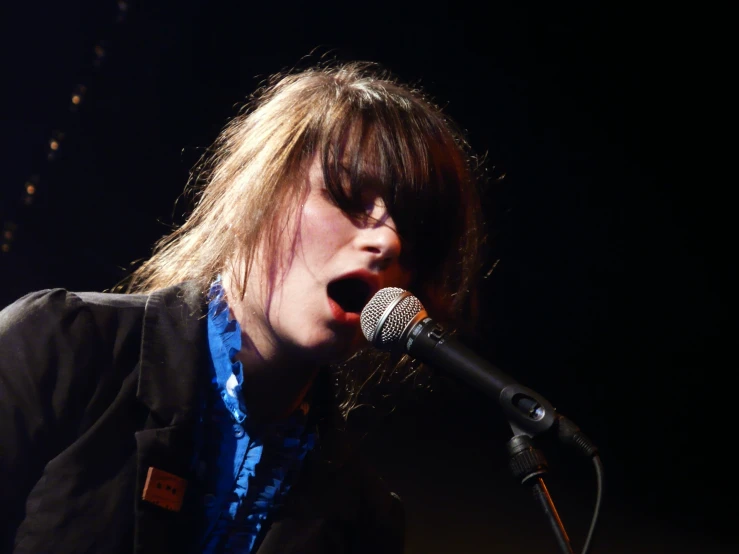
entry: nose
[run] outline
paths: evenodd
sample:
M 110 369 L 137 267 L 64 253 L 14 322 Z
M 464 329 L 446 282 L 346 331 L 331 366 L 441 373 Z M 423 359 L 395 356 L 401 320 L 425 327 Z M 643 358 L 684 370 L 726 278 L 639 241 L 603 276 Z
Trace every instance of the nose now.
M 401 241 L 394 222 L 390 216 L 382 199 L 376 198 L 374 204 L 368 211 L 368 216 L 358 232 L 358 244 L 363 251 L 371 253 L 375 262 L 380 265 L 380 269 L 385 269 L 400 258 L 401 248 Z

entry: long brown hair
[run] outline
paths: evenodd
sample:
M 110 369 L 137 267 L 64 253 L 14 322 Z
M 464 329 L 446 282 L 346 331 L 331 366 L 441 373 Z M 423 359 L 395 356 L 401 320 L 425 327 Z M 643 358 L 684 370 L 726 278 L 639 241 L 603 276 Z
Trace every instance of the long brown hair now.
M 131 275 L 128 292 L 146 292 L 193 280 L 205 291 L 216 276 L 237 263 L 244 268 L 237 290 L 243 295 L 257 247 L 265 242 L 267 252 L 274 252 L 287 218 L 296 212 L 301 191 L 294 190 L 300 175 L 317 155 L 322 162 L 325 182 L 333 200 L 350 217 L 363 217 L 368 188 L 382 197 L 402 239 L 403 263 L 414 270 L 415 280 L 411 288 L 435 318 L 454 325 L 470 316 L 481 243 L 481 215 L 472 157 L 462 133 L 450 119 L 420 91 L 400 84 L 394 77 L 369 62 L 322 66 L 275 76 L 251 97 L 244 110 L 228 124 L 193 175 L 191 183 L 197 194 L 197 205 L 183 225 L 157 243 L 153 256 Z M 399 372 L 375 369 L 388 366 L 388 355 L 373 360 L 369 374 L 356 370 L 342 370 L 345 409 L 351 407 L 372 374 L 377 377 Z M 389 365 L 398 369 L 408 360 L 395 360 Z

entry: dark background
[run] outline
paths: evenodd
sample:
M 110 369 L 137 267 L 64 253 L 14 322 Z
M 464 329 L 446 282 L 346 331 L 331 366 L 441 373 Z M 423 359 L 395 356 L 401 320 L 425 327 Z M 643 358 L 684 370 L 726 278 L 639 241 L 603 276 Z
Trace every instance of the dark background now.
M 581 5 L 482 5 L 464 0 L 447 3 L 265 3 L 184 0 L 151 2 L 31 1 L 2 7 L 2 99 L 0 215 L 8 251 L 0 253 L 0 307 L 34 289 L 60 286 L 75 290 L 106 290 L 117 283 L 134 260 L 148 257 L 152 243 L 180 218 L 185 205 L 176 203 L 194 163 L 249 93 L 268 75 L 325 55 L 379 62 L 405 81 L 417 81 L 464 128 L 475 151 L 486 156 L 490 178 L 485 194 L 491 245 L 482 292 L 485 308 L 474 348 L 575 420 L 600 448 L 606 475 L 606 494 L 594 552 L 727 552 L 736 549 L 732 506 L 731 418 L 734 357 L 726 345 L 728 269 L 733 248 L 728 229 L 733 173 L 717 174 L 718 160 L 731 153 L 715 139 L 732 131 L 721 103 L 731 71 L 721 58 L 728 45 L 724 14 L 659 8 Z M 404 404 L 367 442 L 367 451 L 407 504 L 409 553 L 557 552 L 542 512 L 508 473 L 505 444 L 511 434 L 495 405 L 450 379 L 439 379 L 434 394 Z M 595 479 L 588 462 L 549 444 L 550 488 L 577 551 L 582 545 L 594 499 Z M 80 83 L 87 87 L 78 110 L 70 110 L 71 94 Z M 30 205 L 25 185 L 31 178 L 36 186 Z M 50 138 L 61 139 L 50 161 Z

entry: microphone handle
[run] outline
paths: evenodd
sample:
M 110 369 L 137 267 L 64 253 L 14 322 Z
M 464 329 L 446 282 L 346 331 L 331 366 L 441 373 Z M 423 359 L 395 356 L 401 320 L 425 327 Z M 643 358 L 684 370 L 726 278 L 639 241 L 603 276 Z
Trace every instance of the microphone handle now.
M 427 316 L 426 312 L 421 312 L 407 326 L 400 341 L 409 355 L 439 369 L 444 370 L 456 375 L 473 387 L 480 390 L 500 404 L 509 422 L 516 432 L 532 436 L 545 432 L 555 425 L 558 417 L 552 405 L 538 393 L 520 384 L 507 374 L 479 356 L 451 336 L 444 327 Z

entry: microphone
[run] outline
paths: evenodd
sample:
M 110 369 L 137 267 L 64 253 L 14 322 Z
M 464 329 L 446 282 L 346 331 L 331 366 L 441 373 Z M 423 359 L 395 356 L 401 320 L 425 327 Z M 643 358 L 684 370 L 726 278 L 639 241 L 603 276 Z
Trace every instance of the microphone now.
M 598 451 L 572 422 L 556 412 L 552 405 L 538 393 L 518 383 L 510 376 L 482 358 L 453 338 L 449 331 L 429 317 L 421 302 L 409 292 L 399 288 L 387 287 L 377 292 L 361 312 L 360 321 L 363 334 L 372 345 L 380 350 L 392 352 L 401 352 L 437 368 L 452 373 L 498 402 L 502 408 L 515 434 L 533 436 L 545 432 L 557 424 L 560 439 L 568 443 L 572 443 L 589 456 Z

